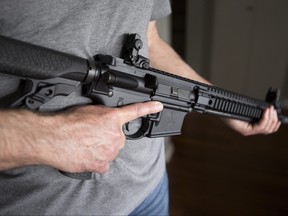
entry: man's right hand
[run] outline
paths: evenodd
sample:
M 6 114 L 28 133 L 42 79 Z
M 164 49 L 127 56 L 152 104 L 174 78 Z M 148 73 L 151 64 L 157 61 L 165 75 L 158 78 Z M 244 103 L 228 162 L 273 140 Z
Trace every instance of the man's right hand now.
M 0 170 L 8 169 L 25 165 L 40 164 L 48 165 L 67 172 L 82 172 L 86 171 L 105 172 L 109 169 L 109 161 L 115 160 L 120 150 L 124 147 L 126 139 L 121 127 L 127 122 L 148 114 L 160 112 L 163 108 L 162 104 L 158 102 L 147 102 L 145 103 L 139 103 L 118 108 L 111 108 L 103 106 L 83 106 L 71 109 L 71 110 L 55 114 L 44 114 L 34 113 L 24 110 L 16 110 L 0 111 Z

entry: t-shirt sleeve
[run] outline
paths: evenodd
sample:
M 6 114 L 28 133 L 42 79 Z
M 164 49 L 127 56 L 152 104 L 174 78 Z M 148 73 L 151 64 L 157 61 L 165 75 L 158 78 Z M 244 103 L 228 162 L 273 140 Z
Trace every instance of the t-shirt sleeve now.
M 156 20 L 162 17 L 164 17 L 170 14 L 171 12 L 171 5 L 169 0 L 154 0 L 154 7 L 152 12 L 151 19 L 149 20 L 153 21 L 151 20 Z

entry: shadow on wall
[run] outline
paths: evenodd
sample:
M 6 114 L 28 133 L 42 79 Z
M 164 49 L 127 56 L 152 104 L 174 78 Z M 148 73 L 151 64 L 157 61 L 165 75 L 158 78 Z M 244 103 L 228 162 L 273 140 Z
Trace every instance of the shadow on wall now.
M 281 96 L 282 100 L 283 98 L 282 105 L 283 108 L 288 110 L 288 85 L 285 85 L 285 87 L 282 91 L 282 98 Z M 284 82 L 288 84 L 288 57 L 287 59 L 286 70 Z

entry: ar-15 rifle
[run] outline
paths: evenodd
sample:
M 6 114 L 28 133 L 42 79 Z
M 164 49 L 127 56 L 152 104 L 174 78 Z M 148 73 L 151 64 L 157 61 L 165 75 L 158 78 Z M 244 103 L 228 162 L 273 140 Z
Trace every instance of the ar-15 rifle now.
M 0 72 L 12 76 L 20 77 L 25 83 L 20 95 L 15 98 L 11 97 L 0 100 L 0 107 L 25 107 L 32 110 L 37 110 L 54 97 L 58 95 L 66 96 L 73 92 L 78 86 L 82 86 L 82 95 L 91 98 L 95 103 L 113 107 L 117 107 L 134 103 L 154 100 L 162 102 L 164 106 L 163 111 L 153 115 L 149 115 L 142 118 L 142 124 L 138 131 L 132 134 L 126 131 L 125 134 L 128 139 L 137 139 L 143 137 L 157 137 L 181 134 L 181 128 L 186 114 L 193 111 L 237 119 L 253 123 L 258 121 L 261 117 L 264 109 L 271 105 L 275 107 L 279 120 L 283 123 L 288 123 L 288 118 L 281 113 L 281 106 L 279 102 L 279 89 L 269 89 L 265 101 L 260 100 L 188 79 L 149 67 L 149 59 L 139 55 L 139 51 L 142 47 L 142 42 L 138 34 L 129 34 L 123 50 L 123 59 L 107 55 L 94 55 L 94 61 L 89 61 L 83 58 L 9 38 L 0 35 Z M 83 179 L 91 179 L 91 173 L 65 174 L 71 177 Z

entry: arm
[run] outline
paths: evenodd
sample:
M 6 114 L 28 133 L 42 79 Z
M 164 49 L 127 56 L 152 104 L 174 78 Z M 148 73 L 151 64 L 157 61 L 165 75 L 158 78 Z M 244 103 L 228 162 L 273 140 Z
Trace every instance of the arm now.
M 0 110 L 0 170 L 8 169 L 26 165 L 43 164 L 48 165 L 67 172 L 80 172 L 87 171 L 104 172 L 108 170 L 110 161 L 114 160 L 125 143 L 125 137 L 122 131 L 122 125 L 141 116 L 161 111 L 163 107 L 159 102 L 148 102 L 135 104 L 119 108 L 112 108 L 101 106 L 84 106 L 56 114 L 43 115 L 24 110 Z
M 201 81 L 199 82 L 210 84 L 208 81 L 203 78 L 193 70 L 190 66 L 186 64 L 172 48 L 164 41 L 159 37 L 157 30 L 155 21 L 150 21 L 147 34 L 148 38 L 149 52 L 149 58 L 153 67 L 188 78 L 194 80 Z M 270 107 L 265 111 L 262 119 L 256 124 L 249 124 L 249 123 L 237 120 L 227 119 L 224 120 L 226 124 L 230 126 L 231 128 L 244 135 L 263 134 L 268 134 L 277 131 L 280 126 L 280 122 L 278 121 L 276 112 L 274 108 Z M 166 63 L 169 62 L 169 64 Z

